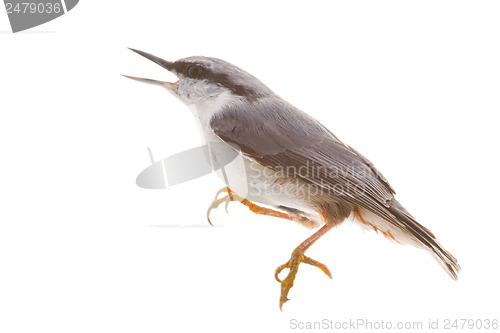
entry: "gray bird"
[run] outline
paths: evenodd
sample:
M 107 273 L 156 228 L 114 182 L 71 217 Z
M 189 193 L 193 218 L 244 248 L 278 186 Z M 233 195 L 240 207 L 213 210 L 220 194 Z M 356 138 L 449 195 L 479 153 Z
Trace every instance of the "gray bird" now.
M 223 202 L 239 201 L 255 213 L 289 219 L 311 229 L 320 228 L 296 248 L 287 262 L 276 269 L 275 277 L 281 284 L 280 307 L 289 300 L 287 296 L 296 276 L 300 263 L 305 263 L 318 267 L 331 279 L 331 274 L 327 266 L 303 254 L 317 240 L 335 226 L 350 218 L 363 227 L 379 231 L 390 240 L 424 249 L 433 255 L 454 280 L 461 269 L 456 259 L 440 245 L 431 231 L 420 224 L 394 197 L 395 192 L 388 182 L 369 160 L 351 147 L 343 143 L 321 123 L 282 99 L 255 77 L 228 62 L 215 58 L 196 56 L 170 62 L 144 52 L 131 49 L 176 75 L 179 80 L 173 83 L 128 76 L 133 79 L 162 86 L 191 108 L 200 122 L 202 133 L 208 143 L 224 143 L 243 157 L 244 163 L 224 166 L 225 172 L 233 179 L 228 186 L 219 191 L 207 214 Z M 282 281 L 278 275 L 285 268 L 289 269 L 288 275 Z M 226 193 L 222 198 L 218 198 L 219 193 Z

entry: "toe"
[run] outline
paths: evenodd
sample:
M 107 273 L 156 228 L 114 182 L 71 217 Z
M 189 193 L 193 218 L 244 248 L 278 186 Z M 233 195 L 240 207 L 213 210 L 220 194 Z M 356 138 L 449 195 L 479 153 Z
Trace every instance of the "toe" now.
M 285 264 L 281 265 L 276 268 L 275 273 L 275 279 L 279 282 L 281 283 L 282 281 L 279 277 L 280 272 L 287 268 L 290 268 L 289 262 L 288 262 Z
M 332 279 L 332 275 L 330 271 L 326 265 L 320 262 L 308 257 L 304 255 L 303 255 L 301 259 L 302 262 L 306 263 L 319 268 L 320 269 L 331 279 Z

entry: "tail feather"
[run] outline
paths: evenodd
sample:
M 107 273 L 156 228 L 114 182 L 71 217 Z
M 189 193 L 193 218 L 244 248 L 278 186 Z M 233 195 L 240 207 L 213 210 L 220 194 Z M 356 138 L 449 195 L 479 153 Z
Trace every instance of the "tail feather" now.
M 458 273 L 460 272 L 461 268 L 456 258 L 450 254 L 447 250 L 442 247 L 436 239 L 432 232 L 417 222 L 406 210 L 399 202 L 394 199 L 387 201 L 389 206 L 388 209 L 396 218 L 399 223 L 409 232 L 427 249 L 432 253 L 435 258 L 454 280 L 458 280 Z

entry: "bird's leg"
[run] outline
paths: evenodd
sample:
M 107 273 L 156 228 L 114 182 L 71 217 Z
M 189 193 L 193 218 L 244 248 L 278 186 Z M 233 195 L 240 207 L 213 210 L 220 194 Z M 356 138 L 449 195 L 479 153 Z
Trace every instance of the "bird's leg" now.
M 290 215 L 279 211 L 257 205 L 253 203 L 246 199 L 242 199 L 241 203 L 248 207 L 250 210 L 256 214 L 277 217 L 282 218 L 290 220 L 293 220 L 293 216 Z
M 330 224 L 325 224 L 315 233 L 299 245 L 292 253 L 290 260 L 286 263 L 278 267 L 275 272 L 275 277 L 277 281 L 281 283 L 280 310 L 282 309 L 282 305 L 289 300 L 287 297 L 289 291 L 292 287 L 300 263 L 306 263 L 317 267 L 323 271 L 328 277 L 332 278 L 331 273 L 327 266 L 319 262 L 304 255 L 305 251 L 316 241 L 334 226 Z M 285 268 L 289 268 L 289 272 L 286 278 L 282 281 L 279 277 L 279 273 Z
M 238 195 L 227 187 L 225 187 L 218 191 L 214 200 L 209 207 L 207 213 L 207 219 L 211 225 L 210 214 L 211 210 L 217 208 L 221 203 L 226 202 L 226 212 L 229 202 L 234 201 L 238 201 L 249 208 L 253 212 L 256 214 L 277 217 L 286 219 L 290 220 L 294 220 L 297 218 L 295 216 L 275 210 L 257 205 L 246 199 Z M 228 194 L 219 198 L 217 197 L 222 193 L 226 193 Z

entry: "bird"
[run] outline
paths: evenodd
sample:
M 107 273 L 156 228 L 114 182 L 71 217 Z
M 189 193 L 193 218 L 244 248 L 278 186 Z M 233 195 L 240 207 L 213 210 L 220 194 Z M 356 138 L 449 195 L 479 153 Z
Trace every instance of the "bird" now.
M 234 181 L 219 190 L 208 210 L 207 217 L 210 223 L 210 211 L 223 203 L 240 202 L 256 214 L 276 217 L 292 221 L 316 231 L 293 250 L 288 261 L 276 268 L 275 277 L 280 284 L 279 309 L 289 300 L 288 295 L 294 283 L 300 264 L 304 263 L 317 267 L 331 279 L 332 274 L 326 265 L 305 255 L 306 251 L 319 239 L 333 228 L 348 220 L 368 229 L 379 232 L 391 241 L 423 249 L 432 255 L 455 281 L 461 269 L 457 259 L 440 244 L 433 233 L 417 221 L 394 197 L 395 191 L 384 176 L 371 162 L 355 149 L 344 143 L 325 126 L 311 116 L 284 100 L 258 79 L 242 69 L 228 62 L 214 57 L 194 56 L 172 61 L 167 61 L 146 52 L 130 49 L 138 54 L 152 61 L 177 76 L 176 83 L 123 75 L 128 78 L 163 87 L 190 108 L 198 119 L 203 136 L 207 142 L 224 144 L 243 158 L 243 167 L 225 167 L 225 173 L 240 181 Z M 283 280 L 278 276 L 286 268 L 289 272 Z

